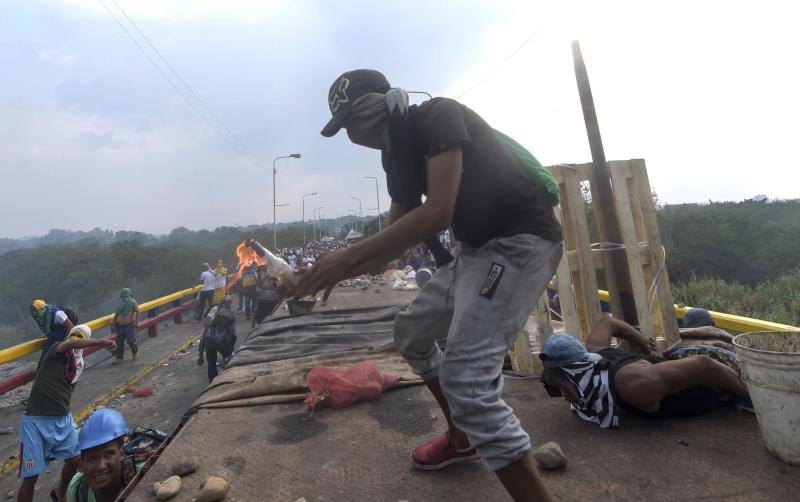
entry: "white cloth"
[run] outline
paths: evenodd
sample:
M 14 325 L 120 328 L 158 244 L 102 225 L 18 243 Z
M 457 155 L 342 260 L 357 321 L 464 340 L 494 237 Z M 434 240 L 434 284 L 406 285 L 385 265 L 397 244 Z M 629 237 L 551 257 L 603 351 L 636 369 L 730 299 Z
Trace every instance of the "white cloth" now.
M 54 318 L 55 323 L 60 325 L 64 323 L 68 318 L 65 312 L 61 310 L 60 310 L 55 313 Z
M 75 374 L 70 383 L 74 384 L 77 382 L 85 368 L 85 363 L 83 357 L 83 353 L 84 349 L 73 349 L 72 353 L 75 363 Z M 69 333 L 73 333 L 76 331 L 81 331 L 86 339 L 91 338 L 92 332 L 88 326 L 81 324 L 73 328 Z M 57 314 L 63 314 L 63 312 L 58 312 Z M 58 319 L 58 315 L 54 316 Z M 66 315 L 64 315 L 64 316 L 66 320 Z
M 200 279 L 203 285 L 202 291 L 206 291 L 215 290 L 216 278 L 213 272 L 206 270 L 201 274 Z

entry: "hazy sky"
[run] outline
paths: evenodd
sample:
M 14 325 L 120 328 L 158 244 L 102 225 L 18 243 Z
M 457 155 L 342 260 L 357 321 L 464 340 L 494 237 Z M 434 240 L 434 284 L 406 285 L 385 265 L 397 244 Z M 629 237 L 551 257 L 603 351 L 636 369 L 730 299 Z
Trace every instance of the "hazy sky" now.
M 344 134 L 328 140 L 318 134 L 328 117 L 327 88 L 342 71 L 360 67 L 381 69 L 394 85 L 460 99 L 495 126 L 523 143 L 545 164 L 591 160 L 576 88 L 569 43 L 579 38 L 588 67 L 608 159 L 646 158 L 653 189 L 668 203 L 742 199 L 763 193 L 773 198 L 800 198 L 800 167 L 795 149 L 800 114 L 797 17 L 789 2 L 649 2 L 373 1 L 116 0 L 193 90 L 245 146 L 233 147 L 202 120 L 148 61 L 102 5 L 106 4 L 169 76 L 166 67 L 110 0 L 0 1 L 0 170 L 4 195 L 0 199 L 0 236 L 18 237 L 45 233 L 49 228 L 88 229 L 95 227 L 162 233 L 180 225 L 193 229 L 272 222 L 271 162 L 277 156 L 300 151 L 302 160 L 278 161 L 278 202 L 292 204 L 278 209 L 278 221 L 300 220 L 302 193 L 321 192 L 307 199 L 306 216 L 322 205 L 324 217 L 343 215 L 359 206 L 350 196 L 362 198 L 365 213 L 375 214 L 375 188 L 364 176 L 379 177 L 382 210 L 389 206 L 378 153 L 350 144 Z M 184 94 L 206 113 L 185 88 Z

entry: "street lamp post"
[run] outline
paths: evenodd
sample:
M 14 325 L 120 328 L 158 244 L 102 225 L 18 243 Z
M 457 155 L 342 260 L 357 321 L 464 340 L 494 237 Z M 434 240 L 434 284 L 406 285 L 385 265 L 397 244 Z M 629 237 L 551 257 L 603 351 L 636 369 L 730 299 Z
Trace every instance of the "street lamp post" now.
M 355 229 L 354 228 L 354 223 L 357 222 L 358 214 L 359 213 L 355 210 L 349 210 L 347 211 L 353 215 L 353 219 L 351 221 L 351 230 Z
M 317 214 L 317 221 L 319 225 L 320 230 L 319 234 L 320 240 L 324 237 L 324 227 L 321 222 L 321 218 L 324 216 L 320 210 Z
M 362 201 L 358 198 L 351 196 L 350 198 L 354 200 L 358 201 L 359 205 L 359 218 L 363 220 L 363 214 L 362 205 Z M 358 224 L 357 222 L 357 226 L 358 228 Z
M 377 209 L 378 213 L 379 231 L 383 230 L 382 229 L 381 216 L 379 196 L 378 185 L 378 181 L 376 177 L 370 176 L 366 176 L 363 178 L 367 179 L 371 179 L 374 181 L 376 190 Z
M 303 226 L 303 236 L 304 246 L 306 243 L 306 232 L 305 221 L 306 223 L 304 211 L 305 197 L 310 196 L 316 195 L 319 193 L 317 192 L 312 192 L 314 193 L 304 194 L 302 198 L 303 207 L 302 205 Z
M 273 247 L 275 252 L 277 253 L 277 243 L 276 220 L 276 174 L 277 170 L 276 165 L 276 161 L 283 158 L 293 158 L 297 159 L 301 158 L 301 154 L 297 153 L 294 153 L 289 155 L 276 157 L 273 161 L 273 168 L 272 172 L 273 176 Z
M 314 238 L 315 242 L 317 240 L 316 233 L 316 221 L 317 221 L 316 217 L 317 211 L 323 209 L 323 207 L 318 207 L 314 209 L 312 213 L 312 218 L 313 226 Z

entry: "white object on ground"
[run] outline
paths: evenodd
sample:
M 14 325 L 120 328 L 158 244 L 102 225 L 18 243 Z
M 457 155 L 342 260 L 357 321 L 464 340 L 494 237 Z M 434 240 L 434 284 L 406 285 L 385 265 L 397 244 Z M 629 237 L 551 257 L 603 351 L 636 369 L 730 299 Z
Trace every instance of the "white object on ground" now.
M 767 450 L 782 461 L 794 465 L 800 465 L 800 383 L 800 333 L 778 332 L 752 332 L 736 336 L 733 342 L 739 362 L 741 376 L 747 386 L 757 418 L 759 428 Z

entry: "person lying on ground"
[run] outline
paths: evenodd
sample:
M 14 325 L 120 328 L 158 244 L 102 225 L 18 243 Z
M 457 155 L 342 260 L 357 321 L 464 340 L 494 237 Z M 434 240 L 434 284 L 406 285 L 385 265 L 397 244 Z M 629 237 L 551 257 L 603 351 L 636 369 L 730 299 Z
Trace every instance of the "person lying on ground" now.
M 130 346 L 133 360 L 138 359 L 138 346 L 136 337 L 139 312 L 138 304 L 132 296 L 132 291 L 128 288 L 123 288 L 120 293 L 120 303 L 115 311 L 112 323 L 112 328 L 117 335 L 116 340 L 117 347 L 113 364 L 117 364 L 122 362 L 124 358 L 124 346 L 126 342 Z
M 91 339 L 91 329 L 85 325 L 79 325 L 72 328 L 65 341 L 55 343 L 43 357 L 32 387 L 26 410 L 20 420 L 20 461 L 19 476 L 22 480 L 17 497 L 18 502 L 32 502 L 39 474 L 45 470 L 52 459 L 64 461 L 58 490 L 54 490 L 57 500 L 65 500 L 67 487 L 78 467 L 77 432 L 70 410 L 70 402 L 75 385 L 84 368 L 82 349 L 93 347 L 103 347 L 113 351 L 116 347 L 114 340 Z
M 420 375 L 440 406 L 449 430 L 411 452 L 412 466 L 425 470 L 441 469 L 453 463 L 483 458 L 515 501 L 550 500 L 532 456 L 530 439 L 511 409 L 501 397 L 503 359 L 554 272 L 562 253 L 562 231 L 553 214 L 553 181 L 533 157 L 517 143 L 516 148 L 472 110 L 454 100 L 436 97 L 418 105 L 409 105 L 406 90 L 392 88 L 384 75 L 374 70 L 353 70 L 340 75 L 330 88 L 328 102 L 332 117 L 321 133 L 328 138 L 344 128 L 352 143 L 381 151 L 390 197 L 389 226 L 376 234 L 345 249 L 324 255 L 301 279 L 292 296 L 298 298 L 334 287 L 338 282 L 377 269 L 419 243 L 442 248 L 435 235 L 450 227 L 460 249 L 449 266 L 440 266 L 406 311 L 399 313 L 394 323 L 394 336 L 398 349 L 416 374 Z M 447 349 L 443 353 L 436 344 L 437 339 L 447 338 Z M 524 151 L 526 163 L 517 155 Z
M 230 295 L 225 295 L 221 303 L 212 307 L 204 320 L 205 326 L 199 345 L 199 356 L 197 364 L 201 366 L 204 361 L 204 353 L 208 363 L 208 376 L 209 384 L 218 375 L 217 362 L 217 351 L 223 356 L 223 365 L 228 361 L 233 352 L 236 341 L 236 315 L 232 309 L 232 299 Z
M 128 432 L 124 417 L 119 412 L 106 408 L 101 408 L 93 413 L 82 426 L 78 438 L 78 448 L 80 452 L 79 471 L 72 477 L 67 490 L 67 502 L 114 502 L 122 491 L 133 479 L 141 467 L 125 456 L 123 450 L 123 441 Z
M 551 335 L 538 354 L 544 365 L 541 381 L 551 397 L 564 397 L 571 405 L 571 410 L 582 419 L 599 424 L 601 428 L 610 428 L 619 426 L 618 407 L 637 415 L 649 418 L 681 417 L 698 415 L 712 410 L 724 400 L 726 391 L 749 401 L 747 390 L 735 369 L 705 355 L 691 355 L 673 361 L 652 354 L 655 344 L 627 323 L 609 316 L 602 316 L 592 327 L 585 347 L 578 339 L 568 334 Z M 612 338 L 628 341 L 636 354 L 610 347 Z
M 683 326 L 679 330 L 681 341 L 681 345 L 694 344 L 706 344 L 718 346 L 729 350 L 733 350 L 732 340 L 734 336 L 726 331 L 716 327 L 710 312 L 701 308 L 691 308 L 685 314 L 683 320 Z

